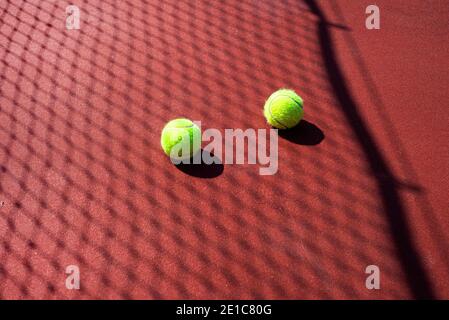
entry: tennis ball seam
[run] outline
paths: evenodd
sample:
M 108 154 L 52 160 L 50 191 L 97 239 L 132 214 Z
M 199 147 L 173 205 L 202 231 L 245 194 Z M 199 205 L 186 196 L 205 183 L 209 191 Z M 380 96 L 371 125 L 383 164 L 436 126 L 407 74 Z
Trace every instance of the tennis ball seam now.
M 295 98 L 285 94 L 280 94 L 276 96 L 276 98 L 281 97 L 286 97 L 290 99 L 302 110 L 303 110 L 303 107 Z M 270 102 L 270 106 L 271 104 L 271 103 L 274 101 Z
M 284 124 L 274 117 L 271 111 L 272 105 L 273 102 L 279 97 L 286 97 L 293 101 L 301 110 L 302 112 L 303 110 L 303 109 L 300 103 L 293 98 L 288 95 L 284 94 L 279 94 L 281 95 L 278 95 L 271 100 L 268 107 L 268 110 L 272 119 L 279 124 L 285 128 L 283 129 L 287 129 L 288 127 L 288 126 Z
M 273 115 L 271 111 L 271 102 L 268 107 L 268 112 L 270 113 L 271 119 L 278 123 L 280 125 L 284 127 L 284 129 L 287 129 L 287 126 L 282 123 L 276 119 Z

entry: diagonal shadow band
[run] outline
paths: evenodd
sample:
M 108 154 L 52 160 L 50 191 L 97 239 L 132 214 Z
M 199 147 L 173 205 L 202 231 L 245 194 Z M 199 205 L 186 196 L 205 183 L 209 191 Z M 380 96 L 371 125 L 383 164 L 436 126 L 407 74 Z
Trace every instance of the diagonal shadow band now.
M 374 138 L 365 123 L 347 86 L 341 69 L 337 60 L 330 33 L 328 29 L 327 18 L 315 0 L 304 0 L 313 13 L 319 18 L 319 39 L 324 63 L 332 86 L 337 98 L 340 102 L 344 114 L 351 126 L 354 133 L 366 156 L 378 186 L 390 228 L 398 253 L 399 260 L 414 298 L 419 299 L 434 299 L 433 289 L 417 250 L 411 240 L 411 231 L 406 218 L 406 211 L 402 203 L 394 175 L 386 160 L 378 148 Z

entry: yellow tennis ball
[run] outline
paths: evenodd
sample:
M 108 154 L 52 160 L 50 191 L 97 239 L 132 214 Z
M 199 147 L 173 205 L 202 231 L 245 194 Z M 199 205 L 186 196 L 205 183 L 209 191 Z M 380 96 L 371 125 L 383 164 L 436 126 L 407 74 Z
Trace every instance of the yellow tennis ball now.
M 264 106 L 264 115 L 270 125 L 279 129 L 288 129 L 297 125 L 303 117 L 304 113 L 303 105 L 304 103 L 302 98 L 292 90 L 288 89 L 280 89 L 272 94 L 267 100 Z
M 179 118 L 181 119 L 175 119 L 167 123 L 163 129 L 161 135 L 161 145 L 163 150 L 169 157 L 175 160 L 183 160 L 191 158 L 201 149 L 201 129 L 189 119 Z

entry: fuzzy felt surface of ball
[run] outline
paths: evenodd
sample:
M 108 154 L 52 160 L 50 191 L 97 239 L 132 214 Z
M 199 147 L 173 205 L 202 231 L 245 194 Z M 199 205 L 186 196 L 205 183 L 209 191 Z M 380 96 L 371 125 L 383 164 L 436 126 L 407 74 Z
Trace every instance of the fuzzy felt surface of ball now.
M 272 94 L 267 100 L 264 106 L 264 115 L 268 123 L 272 126 L 279 129 L 287 129 L 295 127 L 302 119 L 304 114 L 304 101 L 295 91 L 288 89 L 280 89 Z
M 161 134 L 161 145 L 164 152 L 173 160 L 183 160 L 191 158 L 201 149 L 201 128 L 190 120 L 183 118 L 179 118 L 169 121 L 164 127 Z

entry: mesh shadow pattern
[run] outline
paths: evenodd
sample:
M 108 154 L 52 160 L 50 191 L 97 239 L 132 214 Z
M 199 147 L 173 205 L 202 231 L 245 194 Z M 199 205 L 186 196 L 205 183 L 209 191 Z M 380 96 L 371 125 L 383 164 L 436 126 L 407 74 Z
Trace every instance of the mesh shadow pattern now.
M 4 204 L 0 212 L 0 298 L 54 299 L 59 298 L 99 299 L 250 298 L 264 299 L 359 298 L 405 298 L 411 295 L 391 230 L 376 174 L 331 83 L 319 38 L 320 18 L 307 1 L 288 0 L 279 1 L 95 0 L 3 0 L 0 4 L 0 195 Z M 225 165 L 221 173 L 207 179 L 189 175 L 173 166 L 162 152 L 159 143 L 161 129 L 171 118 L 184 117 L 201 121 L 203 128 L 268 128 L 262 114 L 263 102 L 274 90 L 285 87 L 295 89 L 305 100 L 305 135 L 319 130 L 323 136 L 317 144 L 302 143 L 315 137 L 296 139 L 293 132 L 279 138 L 279 172 L 272 176 L 260 176 L 255 165 Z M 365 266 L 376 264 L 383 270 L 383 291 L 369 292 L 365 286 Z M 81 273 L 81 290 L 69 290 L 65 287 L 66 269 L 70 264 L 79 266 Z M 66 30 L 66 6 L 76 4 L 81 10 L 80 30 Z

